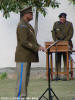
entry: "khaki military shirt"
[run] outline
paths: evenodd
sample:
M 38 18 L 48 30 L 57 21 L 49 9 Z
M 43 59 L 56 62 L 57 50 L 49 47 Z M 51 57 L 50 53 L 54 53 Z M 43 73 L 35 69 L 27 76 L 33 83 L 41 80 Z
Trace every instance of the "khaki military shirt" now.
M 17 44 L 15 56 L 15 61 L 18 62 L 38 62 L 39 58 L 38 60 L 38 49 L 40 45 L 37 43 L 36 36 L 33 28 L 30 24 L 26 22 L 22 19 L 19 23 L 17 29 L 17 33 L 16 31 L 17 35 Z
M 68 41 L 72 39 L 73 35 L 73 26 L 71 22 L 67 21 L 64 23 L 60 23 L 62 22 L 59 21 L 55 22 L 53 27 L 52 36 L 54 41 L 59 40 L 63 40 Z

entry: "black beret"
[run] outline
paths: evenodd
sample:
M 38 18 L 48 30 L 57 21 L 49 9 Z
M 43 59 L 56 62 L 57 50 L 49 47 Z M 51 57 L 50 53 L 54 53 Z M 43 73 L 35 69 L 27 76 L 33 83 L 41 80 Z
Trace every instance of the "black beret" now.
M 59 16 L 60 19 L 63 15 L 64 18 L 66 18 L 67 14 L 65 13 L 60 13 Z

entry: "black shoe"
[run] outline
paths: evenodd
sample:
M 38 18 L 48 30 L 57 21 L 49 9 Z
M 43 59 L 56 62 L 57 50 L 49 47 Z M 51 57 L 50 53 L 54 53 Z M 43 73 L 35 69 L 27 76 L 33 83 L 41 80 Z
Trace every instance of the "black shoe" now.
M 60 80 L 60 77 L 56 77 L 55 79 L 56 81 Z
M 62 81 L 67 81 L 67 79 L 65 78 L 63 78 Z
M 64 75 L 62 80 L 64 81 L 67 81 L 67 77 L 65 76 Z
M 60 80 L 60 77 L 56 77 L 51 81 L 56 81 Z
M 21 100 L 26 100 L 26 97 L 25 96 L 21 96 Z

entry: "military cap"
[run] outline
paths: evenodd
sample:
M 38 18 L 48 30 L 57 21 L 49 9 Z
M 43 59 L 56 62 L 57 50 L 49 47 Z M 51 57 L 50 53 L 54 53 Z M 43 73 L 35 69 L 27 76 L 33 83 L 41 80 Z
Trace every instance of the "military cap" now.
M 67 14 L 65 13 L 60 13 L 59 16 L 60 19 L 63 15 L 64 18 L 66 18 Z
M 32 12 L 32 6 L 26 8 L 23 8 L 21 11 L 20 9 L 20 14 L 22 17 L 25 13 L 29 13 Z

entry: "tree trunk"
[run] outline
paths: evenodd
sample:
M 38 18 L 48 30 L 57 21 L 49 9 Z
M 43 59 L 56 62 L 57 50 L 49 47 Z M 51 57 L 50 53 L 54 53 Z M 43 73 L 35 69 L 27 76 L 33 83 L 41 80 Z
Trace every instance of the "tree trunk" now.
M 36 8 L 35 19 L 35 33 L 37 37 L 38 27 L 38 14 L 39 14 Z

